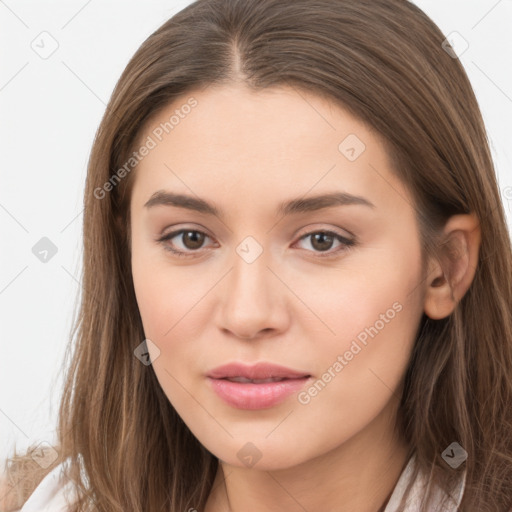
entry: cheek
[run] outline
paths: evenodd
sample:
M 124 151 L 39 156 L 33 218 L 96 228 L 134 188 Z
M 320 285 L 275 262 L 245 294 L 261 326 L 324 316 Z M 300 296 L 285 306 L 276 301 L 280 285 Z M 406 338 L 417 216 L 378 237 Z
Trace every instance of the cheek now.
M 316 348 L 315 379 L 297 398 L 306 423 L 311 419 L 310 429 L 317 428 L 314 423 L 315 418 L 328 418 L 323 426 L 325 437 L 338 440 L 349 436 L 371 422 L 383 409 L 390 400 L 397 404 L 399 399 L 398 387 L 408 365 L 418 323 L 422 312 L 419 301 L 411 295 L 407 280 L 397 274 L 393 276 L 388 273 L 377 288 L 362 289 L 353 284 L 350 300 L 345 295 L 337 300 L 337 315 L 331 305 L 331 325 L 337 336 L 323 336 L 323 343 Z M 330 447 L 331 441 L 326 439 L 323 443 Z
M 185 382 L 189 377 L 187 373 L 192 368 L 197 367 L 199 349 L 194 340 L 200 339 L 202 330 L 208 317 L 204 309 L 208 303 L 208 290 L 213 286 L 211 274 L 206 275 L 193 266 L 177 266 L 170 261 L 164 249 L 136 246 L 132 253 L 132 272 L 136 299 L 143 326 L 145 337 L 153 342 L 158 348 L 158 355 L 149 347 L 154 370 L 167 395 L 170 396 L 175 382 L 169 374 L 179 378 L 179 382 Z
M 133 262 L 133 275 L 135 292 L 143 326 L 145 337 L 153 342 L 148 347 L 153 369 L 162 389 L 172 404 L 183 414 L 190 406 L 190 398 L 183 390 L 179 383 L 187 385 L 190 369 L 194 367 L 194 346 L 188 342 L 198 336 L 193 331 L 195 323 L 188 321 L 193 303 L 198 301 L 188 291 L 192 287 L 184 280 L 180 281 L 180 273 L 162 269 L 154 265 L 144 265 L 142 260 L 135 258 Z
M 141 239 L 135 229 L 132 248 L 132 272 L 135 295 L 146 337 L 152 340 L 162 349 L 161 344 L 168 336 L 176 322 L 176 317 L 184 314 L 183 308 L 187 300 L 187 293 L 190 288 L 182 279 L 179 272 L 173 271 L 165 257 L 164 250 L 158 247 L 152 247 L 148 241 Z
M 378 334 L 378 338 L 395 338 L 400 331 L 405 335 L 413 332 L 421 309 L 420 300 L 414 292 L 420 280 L 420 263 L 419 256 L 413 249 L 405 250 L 394 249 L 399 245 L 389 243 L 373 250 L 356 252 L 341 263 L 339 267 L 329 269 L 319 268 L 317 272 L 298 272 L 287 277 L 289 282 L 294 282 L 294 291 L 307 307 L 301 315 L 296 315 L 295 321 L 301 324 L 301 329 L 305 332 L 317 331 L 326 333 L 322 337 L 326 342 L 316 348 L 330 353 L 348 350 L 352 341 L 357 338 L 363 343 Z
M 334 424 L 345 421 L 348 430 L 358 428 L 359 424 L 370 421 L 384 406 L 394 393 L 408 365 L 417 329 L 423 312 L 418 285 L 420 277 L 420 265 L 419 254 L 388 250 L 380 253 L 378 258 L 366 259 L 351 267 L 352 272 L 338 279 L 339 286 L 327 285 L 322 286 L 323 294 L 312 294 L 311 299 L 311 309 L 322 312 L 322 319 L 336 335 L 322 336 L 322 342 L 316 346 L 317 361 L 315 365 L 317 381 L 299 397 L 299 403 L 307 406 L 312 416 L 323 414 L 325 409 L 329 409 Z M 346 411 L 353 411 L 348 420 Z
M 348 391 L 347 382 L 352 387 L 351 395 L 355 400 L 353 405 L 357 404 L 357 396 L 371 398 L 373 388 L 378 397 L 378 387 L 383 391 L 383 396 L 396 387 L 408 363 L 419 323 L 423 312 L 419 285 L 421 272 L 419 253 L 388 249 L 372 261 L 361 262 L 361 272 L 356 271 L 343 278 L 343 289 L 337 292 L 337 300 L 333 293 L 326 297 L 326 304 L 330 304 L 328 312 L 332 327 L 336 334 L 325 348 L 325 354 L 329 354 L 330 363 L 325 367 L 324 371 L 341 358 L 341 366 L 337 366 L 339 376 L 344 375 L 333 387 L 337 392 Z
M 152 271 L 147 268 L 139 272 L 134 273 L 134 288 L 146 338 L 154 340 L 162 351 L 169 345 L 178 332 L 183 335 L 183 328 L 192 326 L 187 320 L 187 316 L 193 313 L 194 304 L 198 302 L 200 298 L 188 279 L 181 279 L 179 273 L 173 272 L 158 272 L 154 267 Z

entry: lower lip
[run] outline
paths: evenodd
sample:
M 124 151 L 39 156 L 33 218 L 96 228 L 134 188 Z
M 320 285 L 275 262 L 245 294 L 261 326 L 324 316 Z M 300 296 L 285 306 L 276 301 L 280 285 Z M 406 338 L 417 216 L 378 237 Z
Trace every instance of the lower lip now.
M 259 383 L 242 383 L 234 382 L 223 379 L 216 379 L 208 377 L 212 387 L 219 397 L 225 401 L 228 405 L 241 409 L 255 410 L 269 408 L 277 405 L 282 402 L 289 396 L 299 391 L 309 379 L 309 377 L 290 379 L 277 382 Z

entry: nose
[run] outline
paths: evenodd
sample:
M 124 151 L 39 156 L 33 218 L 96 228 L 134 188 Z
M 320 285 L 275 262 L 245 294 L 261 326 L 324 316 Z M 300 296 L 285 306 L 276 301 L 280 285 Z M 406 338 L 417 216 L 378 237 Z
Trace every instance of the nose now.
M 265 252 L 250 264 L 236 253 L 233 262 L 233 267 L 224 281 L 220 296 L 219 319 L 218 324 L 221 330 L 241 339 L 252 339 L 275 335 L 287 329 L 289 321 L 287 288 L 276 275 L 274 270 L 269 267 Z

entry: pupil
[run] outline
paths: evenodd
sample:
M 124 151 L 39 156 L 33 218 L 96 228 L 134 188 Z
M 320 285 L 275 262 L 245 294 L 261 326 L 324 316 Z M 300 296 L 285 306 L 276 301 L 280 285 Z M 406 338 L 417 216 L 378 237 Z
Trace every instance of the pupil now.
M 324 244 L 320 243 L 320 246 L 315 247 L 321 250 L 328 250 L 332 244 L 333 238 L 332 236 L 324 233 L 318 233 L 313 236 L 313 246 L 315 246 L 318 239 L 319 238 L 324 241 Z M 325 246 L 325 240 L 327 240 L 327 244 Z
M 188 249 L 196 249 L 201 247 L 204 238 L 202 234 L 194 231 L 184 232 L 184 242 Z M 186 242 L 187 238 L 193 242 L 190 244 Z

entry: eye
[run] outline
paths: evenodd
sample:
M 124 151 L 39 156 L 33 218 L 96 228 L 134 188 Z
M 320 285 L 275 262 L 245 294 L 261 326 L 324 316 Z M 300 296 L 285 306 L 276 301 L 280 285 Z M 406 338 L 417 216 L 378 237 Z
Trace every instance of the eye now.
M 165 250 L 169 251 L 179 257 L 185 257 L 194 256 L 193 252 L 199 252 L 204 243 L 205 239 L 210 238 L 207 234 L 201 231 L 192 229 L 181 229 L 162 236 L 156 241 L 163 245 Z M 311 237 L 311 245 L 314 250 L 310 252 L 318 253 L 317 256 L 322 257 L 330 257 L 335 256 L 340 252 L 346 251 L 355 246 L 357 241 L 348 239 L 332 231 L 321 230 L 308 233 L 300 237 L 298 243 Z M 168 243 L 175 239 L 181 240 L 182 248 L 176 248 L 174 243 Z M 339 248 L 334 250 L 330 250 L 336 240 L 339 244 Z
M 306 239 L 311 238 L 311 245 L 315 250 L 311 252 L 326 253 L 324 254 L 316 254 L 320 257 L 328 257 L 337 255 L 337 253 L 348 250 L 356 245 L 355 240 L 348 239 L 332 231 L 325 231 L 321 230 L 308 233 L 302 236 L 299 240 L 299 242 Z M 331 251 L 333 244 L 337 240 L 339 243 L 341 248 Z
M 165 249 L 180 257 L 186 257 L 193 254 L 187 254 L 188 252 L 192 253 L 200 249 L 206 238 L 211 238 L 203 232 L 191 229 L 184 229 L 175 231 L 165 235 L 157 240 L 158 242 L 162 243 Z M 180 239 L 180 237 L 185 250 L 173 248 L 171 244 L 165 243 L 175 238 Z

